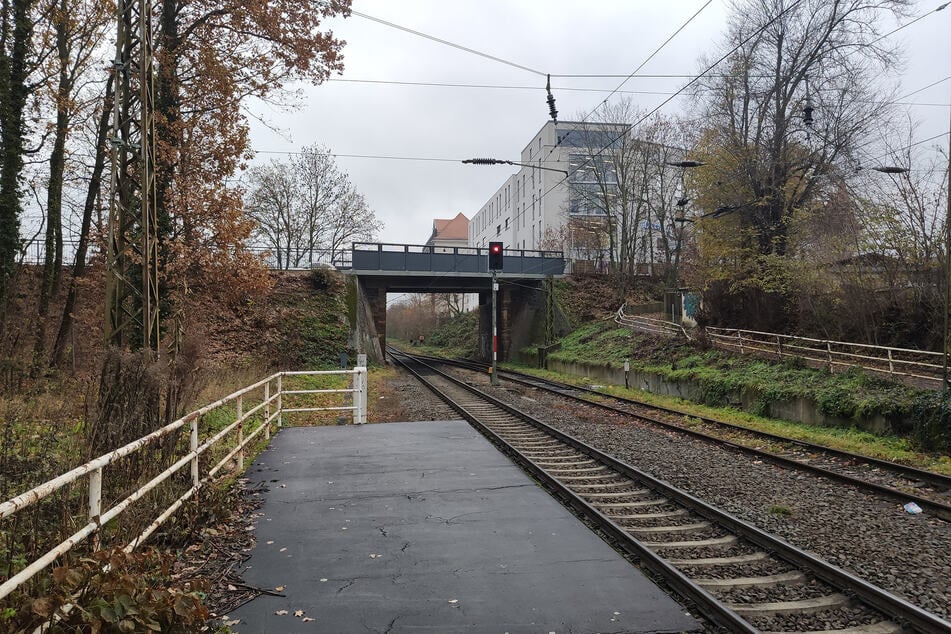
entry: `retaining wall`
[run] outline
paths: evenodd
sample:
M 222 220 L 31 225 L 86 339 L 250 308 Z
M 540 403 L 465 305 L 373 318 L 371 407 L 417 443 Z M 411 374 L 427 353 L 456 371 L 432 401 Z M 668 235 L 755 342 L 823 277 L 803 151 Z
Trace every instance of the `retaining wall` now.
M 753 392 L 745 394 L 732 393 L 727 396 L 728 404 L 759 415 L 812 425 L 832 427 L 858 427 L 873 433 L 881 434 L 893 431 L 892 426 L 886 418 L 879 415 L 863 420 L 845 419 L 825 414 L 818 409 L 814 400 L 803 398 L 768 403 L 763 411 L 760 402 L 760 395 Z M 681 398 L 697 402 L 703 402 L 703 388 L 699 383 L 691 381 L 670 381 L 658 374 L 630 371 L 629 385 L 656 394 Z M 624 386 L 624 373 L 622 368 L 574 362 L 566 362 L 549 358 L 547 362 L 547 370 L 591 378 L 592 382 Z

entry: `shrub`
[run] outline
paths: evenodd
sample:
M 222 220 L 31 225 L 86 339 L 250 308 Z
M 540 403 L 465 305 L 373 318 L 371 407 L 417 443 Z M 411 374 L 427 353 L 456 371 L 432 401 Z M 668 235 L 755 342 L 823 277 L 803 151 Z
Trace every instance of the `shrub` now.
M 209 616 L 201 601 L 208 588 L 207 582 L 193 582 L 190 587 L 178 587 L 169 581 L 174 559 L 172 555 L 149 549 L 128 554 L 119 549 L 97 552 L 71 565 L 65 564 L 53 569 L 53 587 L 48 595 L 33 599 L 24 598 L 20 608 L 14 615 L 9 609 L 5 615 L 9 625 L 29 630 L 45 625 L 47 632 L 191 632 L 200 630 Z
M 910 420 L 911 429 L 910 434 L 912 441 L 921 448 L 946 452 L 951 450 L 951 395 L 947 392 L 927 392 L 920 395 L 911 407 Z

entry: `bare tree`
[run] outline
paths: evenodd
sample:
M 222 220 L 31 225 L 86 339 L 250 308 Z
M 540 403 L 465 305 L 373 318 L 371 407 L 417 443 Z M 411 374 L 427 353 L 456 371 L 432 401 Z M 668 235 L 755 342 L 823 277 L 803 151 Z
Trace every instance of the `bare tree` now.
M 274 251 L 280 268 L 300 267 L 305 263 L 312 264 L 318 259 L 336 261 L 353 240 L 372 240 L 382 226 L 360 193 L 355 190 L 347 174 L 338 167 L 327 149 L 315 145 L 306 149 L 291 163 L 274 162 L 251 169 L 250 188 L 245 203 L 247 212 L 257 224 L 256 237 Z
M 682 196 L 682 171 L 669 163 L 683 160 L 685 139 L 683 125 L 671 119 L 654 117 L 648 120 L 627 100 L 600 109 L 595 116 L 596 122 L 583 124 L 578 136 L 584 142 L 584 151 L 573 160 L 570 180 L 572 200 L 568 223 L 581 230 L 585 237 L 573 241 L 580 246 L 597 243 L 597 233 L 601 232 L 608 245 L 610 263 L 617 274 L 619 293 L 623 296 L 635 275 L 643 273 L 653 277 L 658 274 L 656 264 L 660 262 L 664 271 L 673 276 L 671 283 L 676 283 L 676 260 L 679 256 L 678 238 L 683 228 L 674 223 L 676 204 Z
M 303 252 L 301 223 L 295 206 L 297 194 L 297 183 L 292 172 L 284 165 L 277 161 L 271 161 L 269 164 L 252 168 L 250 172 L 251 187 L 245 202 L 246 213 L 257 223 L 256 237 L 274 252 L 277 262 L 278 268 L 284 269 L 299 265 Z
M 34 341 L 33 373 L 36 373 L 46 366 L 46 329 L 52 295 L 59 289 L 63 265 L 63 192 L 67 167 L 67 140 L 75 117 L 91 113 L 102 97 L 98 94 L 84 100 L 79 93 L 85 81 L 89 81 L 96 59 L 94 55 L 108 25 L 112 22 L 113 17 L 105 4 L 96 0 L 48 0 L 49 5 L 45 12 L 56 53 L 51 59 L 50 81 L 46 92 L 55 110 L 55 122 L 52 126 L 53 143 L 49 159 L 49 176 L 47 189 L 45 255 Z

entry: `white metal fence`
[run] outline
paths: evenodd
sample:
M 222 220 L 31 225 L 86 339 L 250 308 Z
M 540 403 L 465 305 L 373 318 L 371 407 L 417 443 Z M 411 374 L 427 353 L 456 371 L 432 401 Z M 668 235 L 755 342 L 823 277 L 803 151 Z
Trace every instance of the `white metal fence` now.
M 706 327 L 704 331 L 711 343 L 719 347 L 737 351 L 742 354 L 757 353 L 782 359 L 796 357 L 814 366 L 825 367 L 831 372 L 841 368 L 857 367 L 910 382 L 918 386 L 940 387 L 943 373 L 943 353 L 838 341 L 729 328 Z M 616 313 L 614 320 L 619 325 L 650 334 L 679 337 L 689 340 L 691 336 L 680 324 L 626 313 L 623 305 Z
M 125 549 L 131 551 L 142 543 L 189 499 L 234 460 L 237 471 L 243 470 L 246 446 L 262 434 L 266 440 L 270 438 L 272 424 L 282 427 L 282 415 L 295 412 L 351 411 L 353 424 L 366 423 L 367 389 L 367 371 L 364 366 L 352 370 L 285 372 L 278 373 L 192 412 L 160 429 L 111 452 L 101 456 L 0 504 L 0 520 L 26 509 L 81 478 L 88 479 L 87 523 L 66 539 L 27 565 L 0 585 L 0 600 L 78 544 L 92 537 L 94 548 L 98 546 L 98 534 L 103 525 L 120 515 L 135 502 L 189 465 L 191 487 L 154 519 Z M 188 451 L 160 473 L 126 497 L 106 510 L 102 508 L 104 468 L 182 430 L 187 425 L 190 431 Z M 284 389 L 284 378 L 318 375 L 351 375 L 351 387 L 338 389 Z M 344 394 L 352 403 L 341 406 L 325 407 L 283 407 L 285 396 L 329 394 Z M 226 407 L 235 411 L 235 420 L 203 441 L 199 437 L 199 423 L 205 415 Z M 214 446 L 225 447 L 227 437 L 234 437 L 232 448 L 202 475 L 200 471 L 200 458 Z M 246 400 L 259 401 L 248 409 Z
M 943 369 L 943 353 L 837 341 L 737 329 L 706 327 L 706 335 L 715 345 L 745 353 L 762 353 L 779 358 L 797 357 L 813 364 L 826 367 L 831 372 L 844 367 L 858 367 L 895 377 L 917 379 L 928 384 L 941 385 Z
M 675 323 L 657 319 L 645 317 L 641 315 L 630 315 L 625 313 L 625 304 L 618 309 L 614 319 L 617 324 L 636 330 L 650 334 L 669 336 L 682 337 L 688 341 L 690 337 L 681 325 Z

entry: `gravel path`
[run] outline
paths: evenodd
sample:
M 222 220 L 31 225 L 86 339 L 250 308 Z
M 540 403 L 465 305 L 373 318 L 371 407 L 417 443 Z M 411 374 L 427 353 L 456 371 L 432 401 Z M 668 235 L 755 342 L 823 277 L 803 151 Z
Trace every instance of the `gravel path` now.
M 951 524 L 925 515 L 908 515 L 900 505 L 829 480 L 764 463 L 752 457 L 668 431 L 662 431 L 596 409 L 563 401 L 535 390 L 509 387 L 504 384 L 492 393 L 540 419 L 732 513 L 886 589 L 946 619 L 951 618 Z M 487 382 L 469 373 L 466 378 L 486 390 Z

